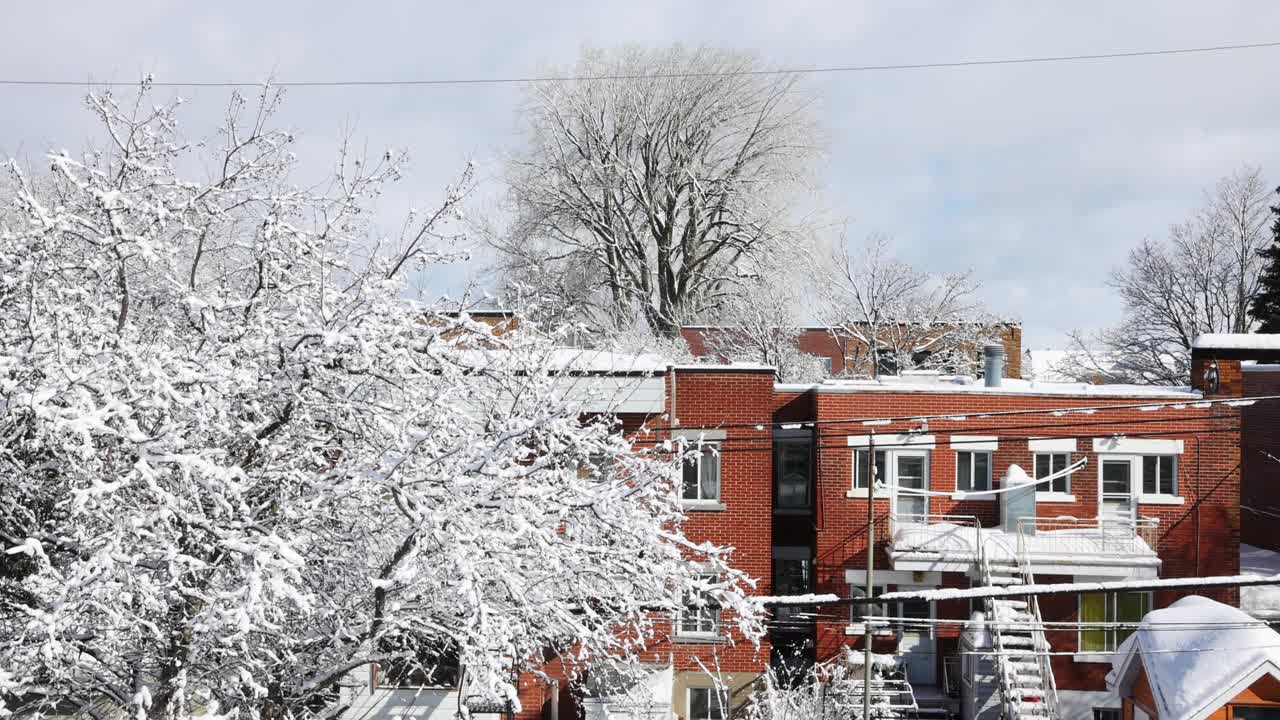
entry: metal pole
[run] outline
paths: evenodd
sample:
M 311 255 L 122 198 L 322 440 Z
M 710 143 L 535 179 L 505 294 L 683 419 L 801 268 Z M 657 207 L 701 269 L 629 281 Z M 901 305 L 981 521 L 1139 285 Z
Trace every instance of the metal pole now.
M 868 529 L 866 567 L 866 596 L 869 600 L 873 595 L 874 548 L 875 544 L 874 519 L 874 493 L 877 476 L 874 436 L 874 431 L 869 435 L 868 448 L 867 499 L 867 525 Z M 863 616 L 864 626 L 864 673 L 863 720 L 870 720 L 871 691 L 872 645 L 873 632 L 870 617 L 874 607 L 868 603 Z

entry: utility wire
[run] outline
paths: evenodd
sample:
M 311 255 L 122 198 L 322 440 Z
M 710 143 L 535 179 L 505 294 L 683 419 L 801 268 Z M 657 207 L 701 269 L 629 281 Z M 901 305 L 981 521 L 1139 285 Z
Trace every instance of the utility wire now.
M 1279 41 L 1197 47 L 1050 56 L 1039 56 L 913 63 L 830 66 L 740 71 L 582 75 L 561 77 L 553 76 L 523 76 L 480 78 L 311 80 L 254 82 L 246 81 L 151 81 L 150 85 L 158 87 L 201 87 L 230 88 L 268 85 L 282 87 L 388 87 L 494 85 L 658 79 L 698 78 L 702 77 L 802 75 L 958 68 L 1009 65 L 1036 64 L 1214 53 L 1252 49 L 1280 47 Z M 15 86 L 135 87 L 140 83 L 116 81 L 97 82 L 73 80 L 0 78 L 0 85 Z

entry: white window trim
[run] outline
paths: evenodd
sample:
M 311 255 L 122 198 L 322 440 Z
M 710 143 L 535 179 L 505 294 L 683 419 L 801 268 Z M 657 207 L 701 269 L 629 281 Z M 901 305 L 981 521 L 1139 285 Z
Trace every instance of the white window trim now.
M 1093 452 L 1101 454 L 1106 453 L 1136 455 L 1179 455 L 1184 453 L 1184 441 L 1174 439 L 1154 439 L 1114 437 L 1110 438 L 1093 438 Z
M 994 451 L 998 450 L 998 436 L 985 436 L 953 435 L 949 437 L 949 442 L 954 450 L 959 451 Z
M 722 429 L 681 429 L 672 432 L 673 437 L 683 439 L 695 443 L 700 440 L 707 442 L 724 441 L 727 437 L 727 432 Z
M 702 441 L 702 447 L 713 447 L 717 460 L 717 476 L 716 481 L 717 498 L 701 498 L 691 499 L 683 497 L 683 484 L 681 488 L 680 506 L 684 509 L 699 511 L 712 511 L 725 510 L 726 506 L 723 501 L 723 471 L 722 438 L 718 440 L 711 440 L 704 437 Z M 699 492 L 701 492 L 701 466 L 704 458 L 700 451 L 695 462 L 699 479 Z
M 1180 494 L 1182 484 L 1179 480 L 1180 458 L 1176 455 L 1172 455 L 1173 469 L 1174 493 L 1170 494 L 1158 492 L 1149 494 L 1144 492 L 1142 485 L 1144 480 L 1143 471 L 1144 458 L 1152 455 L 1148 454 L 1139 457 L 1136 462 L 1137 471 L 1137 486 L 1138 503 L 1178 505 L 1184 504 L 1185 500 Z M 1157 476 L 1157 486 L 1160 480 Z
M 1060 453 L 1065 452 L 1070 453 L 1074 453 L 1078 452 L 1078 442 L 1076 438 L 1033 438 L 1028 441 L 1029 450 L 1033 453 L 1049 453 L 1053 452 Z
M 988 492 L 994 488 L 994 446 L 990 449 L 972 449 L 968 447 L 956 447 L 955 480 L 956 493 L 953 494 L 952 499 L 967 499 L 968 493 Z M 960 489 L 959 456 L 961 452 L 987 454 L 987 475 L 985 488 L 964 490 Z M 975 499 L 988 500 L 992 501 L 996 500 L 996 496 L 987 496 Z
M 691 720 L 698 720 L 692 717 L 692 692 L 705 690 L 712 695 L 720 697 L 721 707 L 723 717 L 727 719 L 731 714 L 728 706 L 729 700 L 719 688 L 702 686 L 691 686 L 686 688 L 685 699 L 685 717 Z
M 1106 453 L 1099 458 L 1097 476 L 1099 500 L 1099 508 L 1101 504 L 1103 460 L 1113 462 L 1128 462 L 1130 466 L 1131 497 L 1133 502 L 1139 505 L 1185 505 L 1186 499 L 1180 494 L 1171 495 L 1161 494 L 1147 494 L 1142 492 L 1143 473 L 1143 458 L 1152 455 L 1165 455 L 1170 453 L 1116 454 Z M 1179 476 L 1180 466 L 1180 458 L 1174 456 L 1174 474 L 1175 492 L 1180 493 L 1183 485 Z
M 929 434 L 885 434 L 883 435 L 856 435 L 847 437 L 847 445 L 852 448 L 865 448 L 869 446 L 874 436 L 877 449 L 889 450 L 905 448 L 931 450 L 936 449 L 936 436 Z
M 894 490 L 897 484 L 897 469 L 896 458 L 900 455 L 922 456 L 924 460 L 924 472 L 927 485 L 932 485 L 932 460 L 931 453 L 925 448 L 912 446 L 889 449 L 876 448 L 876 452 L 885 452 L 886 456 L 885 464 L 887 477 L 881 479 L 881 487 L 875 490 L 874 499 L 887 499 L 894 500 L 895 507 L 891 508 L 891 512 L 897 512 Z M 869 496 L 867 488 L 852 487 L 857 471 L 857 463 L 856 454 L 857 450 L 868 450 L 868 447 L 855 447 L 851 460 L 851 489 L 846 492 L 846 498 L 860 498 L 865 499 Z M 869 465 L 874 462 L 874 458 L 870 458 Z
M 1068 492 L 1064 493 L 1050 490 L 1039 489 L 1046 486 L 1038 483 L 1035 498 L 1037 502 L 1058 503 L 1076 502 L 1076 497 L 1070 491 L 1075 472 L 1066 476 Z M 1072 462 L 1071 451 L 1065 450 L 1035 450 L 1032 452 L 1031 473 L 1034 479 L 1036 471 L 1036 455 L 1042 455 L 1067 454 L 1067 467 L 1071 466 Z M 1052 475 L 1052 460 L 1050 470 Z

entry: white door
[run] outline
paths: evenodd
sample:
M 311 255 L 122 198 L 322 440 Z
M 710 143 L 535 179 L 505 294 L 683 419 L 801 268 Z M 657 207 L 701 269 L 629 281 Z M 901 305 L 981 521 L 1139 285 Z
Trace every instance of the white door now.
M 898 489 L 929 490 L 929 479 L 928 454 L 924 451 L 900 451 L 893 454 L 894 485 Z M 904 493 L 895 491 L 896 501 L 895 512 L 900 521 L 922 523 L 927 522 L 928 506 L 928 496 Z
M 900 635 L 898 651 L 906 666 L 907 679 L 914 687 L 938 685 L 936 639 L 931 623 L 923 623 L 916 625 L 905 625 Z M 931 603 L 924 601 L 902 601 L 899 607 L 899 613 L 903 618 L 931 620 L 933 615 Z M 911 587 L 899 585 L 896 590 L 935 589 L 931 587 Z
M 1108 458 L 1104 456 L 1099 465 L 1100 487 L 1099 496 L 1100 500 L 1099 517 L 1133 520 L 1136 515 L 1137 504 L 1135 494 L 1133 463 L 1131 458 Z

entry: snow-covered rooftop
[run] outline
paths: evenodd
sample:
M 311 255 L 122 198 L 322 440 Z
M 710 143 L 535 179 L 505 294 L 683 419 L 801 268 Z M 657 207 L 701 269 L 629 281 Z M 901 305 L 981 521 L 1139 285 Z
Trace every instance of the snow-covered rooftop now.
M 1258 618 L 1269 619 L 1280 618 L 1280 586 L 1247 586 L 1240 589 L 1240 609 Z M 1280 553 L 1262 548 L 1240 543 L 1240 570 L 1242 574 L 1280 575 Z
M 1194 349 L 1217 350 L 1280 350 L 1280 334 L 1228 333 L 1210 333 L 1197 336 L 1191 345 Z
M 1280 679 L 1280 634 L 1238 609 L 1201 596 L 1188 596 L 1167 607 L 1148 613 L 1137 630 L 1118 648 L 1113 658 L 1113 671 L 1107 676 L 1108 687 L 1130 693 L 1139 662 L 1146 673 L 1161 720 L 1197 720 L 1206 716 L 1267 673 Z
M 1178 398 L 1199 397 L 1200 393 L 1188 387 L 1105 384 L 1101 385 L 1073 382 L 1052 382 L 1004 378 L 999 387 L 988 387 L 980 380 L 964 375 L 941 375 L 932 377 L 922 376 L 885 376 L 875 379 L 836 379 L 810 385 L 778 384 L 779 391 L 800 391 L 813 389 L 819 392 L 901 392 L 1076 396 L 1081 397 L 1137 397 Z

